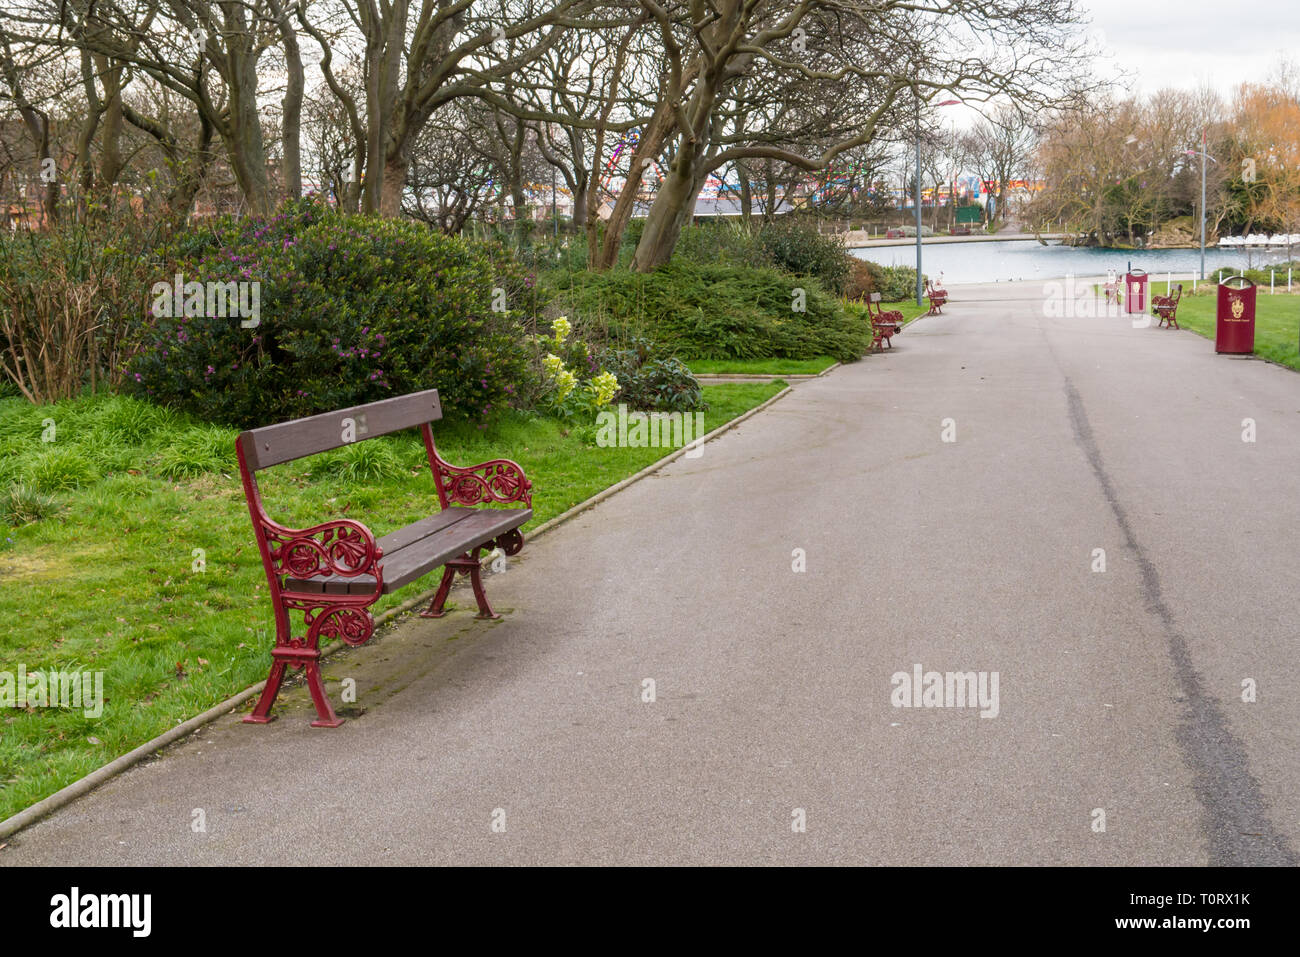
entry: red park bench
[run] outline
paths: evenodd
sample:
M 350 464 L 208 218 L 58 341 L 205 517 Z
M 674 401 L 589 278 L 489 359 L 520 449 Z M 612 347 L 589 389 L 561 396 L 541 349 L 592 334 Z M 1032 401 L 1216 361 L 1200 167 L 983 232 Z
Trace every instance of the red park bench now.
M 439 458 L 429 423 L 442 419 L 437 389 L 242 432 L 236 444 L 242 482 L 256 538 L 267 575 L 276 624 L 276 637 L 267 684 L 247 722 L 267 723 L 287 667 L 304 670 L 317 713 L 313 727 L 336 727 L 341 724 L 325 693 L 319 668 L 320 638 L 337 638 L 354 647 L 368 641 L 375 625 L 368 608 L 381 597 L 442 567 L 440 586 L 423 617 L 441 617 L 455 574 L 469 574 L 481 618 L 496 618 L 482 587 L 479 550 L 493 546 L 512 556 L 524 546 L 520 529 L 531 517 L 531 484 L 518 464 L 502 458 L 467 467 L 454 466 Z M 378 538 L 359 520 L 340 518 L 297 530 L 274 522 L 263 507 L 255 473 L 268 467 L 416 426 L 420 426 L 441 509 L 437 513 Z M 293 638 L 289 612 L 303 612 L 306 635 Z M 522 506 L 507 508 L 475 508 L 495 504 Z
M 901 311 L 883 311 L 881 304 L 882 294 L 878 292 L 874 292 L 869 295 L 868 302 L 868 315 L 870 319 L 873 333 L 872 346 L 873 350 L 878 352 L 883 351 L 882 342 L 892 349 L 892 336 L 900 332 L 905 321 Z M 876 311 L 873 313 L 871 308 L 874 303 Z
M 1176 317 L 1177 308 L 1182 294 L 1182 284 L 1178 284 L 1175 288 L 1173 296 L 1152 296 L 1152 313 L 1160 318 L 1159 327 L 1167 325 L 1171 328 L 1180 329 Z
M 929 303 L 929 312 L 926 314 L 931 316 L 941 314 L 943 305 L 947 304 L 948 298 L 948 293 L 946 289 L 935 287 L 929 279 L 925 279 L 925 288 Z

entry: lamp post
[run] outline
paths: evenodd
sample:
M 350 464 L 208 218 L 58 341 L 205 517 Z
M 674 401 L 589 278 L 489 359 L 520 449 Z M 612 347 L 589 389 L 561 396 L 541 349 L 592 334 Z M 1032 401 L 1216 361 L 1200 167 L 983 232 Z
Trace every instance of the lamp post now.
M 1201 206 L 1200 211 L 1201 215 L 1200 244 L 1200 278 L 1203 282 L 1205 278 L 1206 213 L 1206 175 L 1207 137 L 1205 129 L 1203 128 L 1201 160 Z
M 915 187 L 916 251 L 916 306 L 923 306 L 922 249 L 922 220 L 921 203 L 922 197 L 921 168 L 920 102 L 918 98 L 916 109 Z M 935 104 L 936 107 L 940 107 L 960 104 L 959 100 L 952 99 Z
M 1206 278 L 1205 259 L 1206 235 L 1206 160 L 1213 161 L 1217 166 L 1218 161 L 1207 153 L 1207 131 L 1203 128 L 1202 133 L 1202 147 L 1201 151 L 1185 150 L 1185 155 L 1194 156 L 1199 155 L 1201 159 L 1201 174 L 1200 233 L 1200 278 L 1203 282 Z
M 916 305 L 921 307 L 923 298 L 922 261 L 922 225 L 921 202 L 922 195 L 921 176 L 921 144 L 920 121 L 920 102 L 918 98 L 916 109 L 915 187 L 916 256 Z

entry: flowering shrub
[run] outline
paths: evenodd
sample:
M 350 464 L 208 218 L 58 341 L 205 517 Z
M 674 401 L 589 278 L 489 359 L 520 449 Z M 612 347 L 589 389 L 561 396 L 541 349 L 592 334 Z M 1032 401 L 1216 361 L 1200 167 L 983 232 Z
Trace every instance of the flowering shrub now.
M 536 400 L 537 407 L 549 414 L 564 418 L 593 415 L 612 401 L 619 388 L 618 379 L 607 371 L 600 370 L 587 345 L 576 338 L 571 338 L 572 326 L 566 317 L 561 316 L 552 322 L 552 337 L 537 336 L 533 341 L 538 351 L 547 350 L 542 359 L 542 388 Z M 585 382 L 580 382 L 580 373 L 589 376 Z
M 139 350 L 127 364 L 127 385 L 135 392 L 218 422 L 246 428 L 429 388 L 438 388 L 445 418 L 480 421 L 510 404 L 529 372 L 518 309 L 493 310 L 503 297 L 494 290 L 527 289 L 531 280 L 502 250 L 448 237 L 413 222 L 344 215 L 311 200 L 288 204 L 272 219 L 228 219 L 185 234 L 164 251 L 157 280 L 171 283 L 176 275 L 202 283 L 259 283 L 261 312 L 257 322 L 213 315 L 149 315 Z

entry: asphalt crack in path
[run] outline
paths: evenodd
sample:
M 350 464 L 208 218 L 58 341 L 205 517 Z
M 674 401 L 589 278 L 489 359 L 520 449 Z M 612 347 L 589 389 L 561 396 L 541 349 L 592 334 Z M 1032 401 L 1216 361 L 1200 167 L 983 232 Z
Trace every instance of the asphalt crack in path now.
M 1157 569 L 1137 537 L 1104 462 L 1087 417 L 1083 401 L 1068 376 L 1063 376 L 1075 442 L 1082 448 L 1139 569 L 1147 611 L 1159 619 L 1185 703 L 1183 720 L 1175 735 L 1193 772 L 1193 788 L 1205 811 L 1205 827 L 1211 866 L 1269 865 L 1296 866 L 1300 860 L 1271 822 L 1260 786 L 1252 774 L 1244 745 L 1232 732 L 1216 699 L 1206 692 L 1186 642 L 1163 595 Z

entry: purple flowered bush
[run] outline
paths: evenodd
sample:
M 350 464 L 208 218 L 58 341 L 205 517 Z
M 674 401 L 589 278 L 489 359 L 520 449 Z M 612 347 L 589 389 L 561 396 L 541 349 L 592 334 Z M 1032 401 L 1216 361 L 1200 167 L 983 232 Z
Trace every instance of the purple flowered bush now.
M 505 408 L 531 374 L 524 347 L 525 307 L 538 308 L 535 295 L 519 296 L 528 275 L 501 249 L 442 235 L 414 222 L 339 214 L 315 200 L 288 204 L 271 219 L 228 219 L 185 234 L 164 251 L 159 281 L 259 284 L 257 322 L 231 315 L 150 315 L 138 350 L 127 366 L 129 389 L 225 425 L 252 427 L 433 387 L 437 387 L 446 419 L 480 421 Z M 495 290 L 505 288 L 506 311 L 492 309 L 502 298 Z M 153 298 L 142 307 L 153 311 Z

